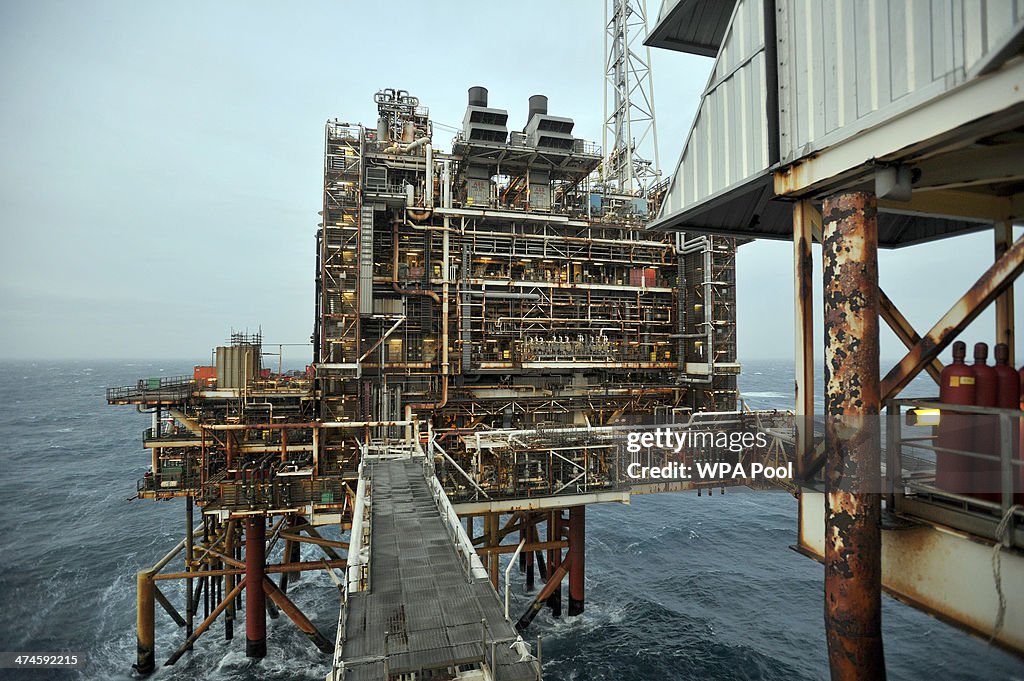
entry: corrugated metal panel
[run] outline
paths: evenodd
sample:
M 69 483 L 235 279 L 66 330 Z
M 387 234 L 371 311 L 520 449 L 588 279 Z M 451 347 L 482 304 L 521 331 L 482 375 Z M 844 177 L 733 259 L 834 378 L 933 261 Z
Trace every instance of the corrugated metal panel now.
M 759 0 L 741 0 L 735 11 L 734 20 L 726 34 L 706 90 L 661 212 L 665 215 L 681 210 L 755 176 L 768 167 L 766 68 L 764 44 L 763 2 Z
M 854 0 L 827 2 L 816 0 L 775 0 L 780 161 L 787 164 L 848 138 L 941 95 L 965 82 L 973 67 L 983 65 L 1024 22 L 1024 0 Z M 705 92 L 657 221 L 665 225 L 669 216 L 699 206 L 704 213 L 708 202 L 737 191 L 754 198 L 749 208 L 740 212 L 756 220 L 766 201 L 754 184 L 770 167 L 766 84 L 771 82 L 771 65 L 766 64 L 764 0 L 741 0 L 736 5 Z M 668 0 L 661 9 L 664 22 L 687 0 Z
M 665 0 L 661 6 L 658 18 L 645 43 L 650 46 L 676 50 L 706 56 L 715 56 L 722 42 L 735 2 L 726 0 Z
M 1024 14 L 1024 0 L 860 0 L 856 2 L 821 2 L 817 0 L 778 0 L 781 153 L 783 162 L 789 162 L 833 144 L 942 94 L 965 80 L 969 71 L 1011 32 Z

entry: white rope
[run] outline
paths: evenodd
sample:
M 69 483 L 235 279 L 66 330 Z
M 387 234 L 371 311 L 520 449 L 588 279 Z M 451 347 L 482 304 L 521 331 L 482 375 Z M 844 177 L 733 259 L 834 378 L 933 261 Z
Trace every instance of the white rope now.
M 1024 506 L 1016 504 L 1009 507 L 998 524 L 995 533 L 996 542 L 993 548 L 992 561 L 993 576 L 998 598 L 998 611 L 993 631 L 989 639 L 990 644 L 994 640 L 1002 628 L 1005 616 L 1006 602 L 1001 583 L 1001 554 L 1004 538 L 1007 534 L 1015 512 L 1019 510 L 1024 510 Z

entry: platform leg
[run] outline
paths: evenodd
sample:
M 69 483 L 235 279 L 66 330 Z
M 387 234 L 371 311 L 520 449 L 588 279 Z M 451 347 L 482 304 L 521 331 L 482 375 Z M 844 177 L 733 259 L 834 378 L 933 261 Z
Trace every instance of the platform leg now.
M 569 593 L 568 616 L 575 616 L 584 612 L 585 560 L 585 506 L 579 505 L 569 509 L 569 540 L 572 562 L 569 567 Z
M 266 656 L 266 608 L 264 591 L 260 586 L 263 582 L 265 570 L 265 520 L 261 517 L 248 519 L 246 527 L 246 581 L 251 587 L 246 589 L 246 656 L 253 658 L 261 658 Z
M 560 541 L 562 536 L 561 525 L 562 510 L 551 511 L 548 522 L 548 541 Z M 547 598 L 547 604 L 551 611 L 553 617 L 561 617 L 561 587 L 560 580 Z M 554 575 L 560 569 L 562 561 L 562 551 L 558 547 L 548 550 L 548 575 Z
M 137 577 L 137 662 L 133 667 L 139 674 L 146 675 L 151 674 L 155 668 L 155 605 L 154 572 L 147 570 L 138 572 Z

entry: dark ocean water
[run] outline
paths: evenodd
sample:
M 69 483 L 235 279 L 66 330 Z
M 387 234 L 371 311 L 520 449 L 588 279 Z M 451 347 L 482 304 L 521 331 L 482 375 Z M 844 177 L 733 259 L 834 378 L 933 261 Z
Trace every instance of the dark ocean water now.
M 630 505 L 591 506 L 587 513 L 587 611 L 582 617 L 553 620 L 545 610 L 528 633 L 543 636 L 544 673 L 548 681 L 660 679 L 691 680 L 738 679 L 807 680 L 828 678 L 822 619 L 822 567 L 788 549 L 796 537 L 796 502 L 781 492 L 729 492 L 725 495 L 667 494 L 636 497 Z M 128 679 L 134 658 L 135 572 L 159 559 L 183 534 L 183 502 L 128 501 L 148 462 L 139 442 L 149 418 L 126 407 L 106 407 L 103 388 L 133 383 L 138 377 L 189 373 L 189 362 L 0 362 L 0 490 L 4 522 L 0 537 L 0 651 L 78 651 L 88 658 L 87 670 L 59 675 L 45 670 L 23 673 L 0 669 L 0 679 Z M 886 597 L 884 604 L 885 646 L 890 679 L 1024 679 L 1024 662 Z M 218 625 L 174 668 L 161 668 L 153 679 L 323 679 L 329 664 L 287 620 L 270 621 L 268 659 L 252 663 L 244 657 L 244 634 L 225 644 Z M 740 383 L 749 404 L 757 409 L 791 405 L 792 368 L 783 363 L 747 362 Z M 290 590 L 299 606 L 333 639 L 338 609 L 337 591 L 324 573 L 305 577 Z M 158 665 L 181 638 L 176 626 L 157 608 Z M 514 584 L 517 612 L 528 603 L 520 581 Z

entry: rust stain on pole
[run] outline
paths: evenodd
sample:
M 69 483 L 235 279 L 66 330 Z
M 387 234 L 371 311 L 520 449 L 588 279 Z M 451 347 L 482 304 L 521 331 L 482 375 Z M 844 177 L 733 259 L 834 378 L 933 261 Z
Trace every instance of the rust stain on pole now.
M 885 678 L 881 623 L 880 461 L 878 419 L 880 404 L 879 369 L 879 299 L 877 253 L 877 208 L 874 194 L 854 191 L 829 197 L 824 203 L 823 257 L 826 388 L 826 417 L 825 620 L 832 681 L 877 681 Z

